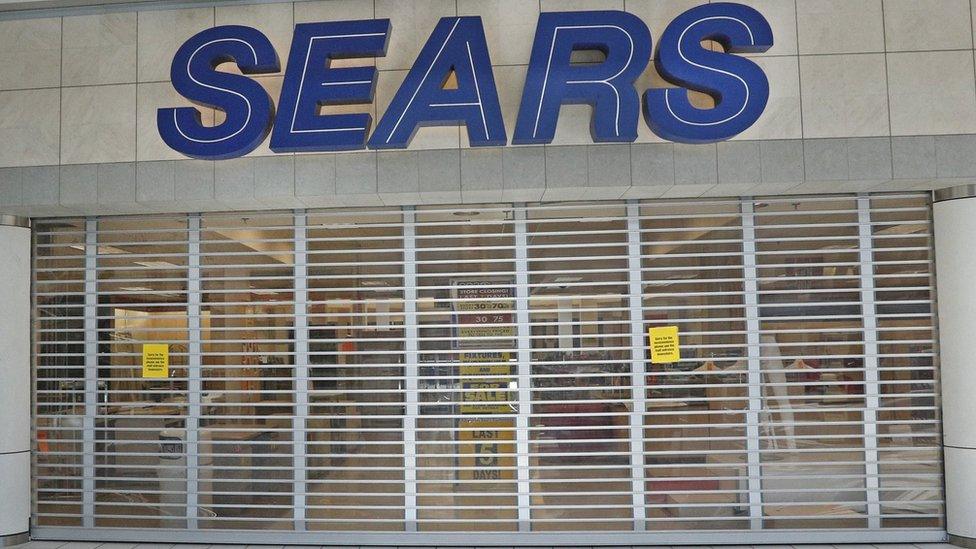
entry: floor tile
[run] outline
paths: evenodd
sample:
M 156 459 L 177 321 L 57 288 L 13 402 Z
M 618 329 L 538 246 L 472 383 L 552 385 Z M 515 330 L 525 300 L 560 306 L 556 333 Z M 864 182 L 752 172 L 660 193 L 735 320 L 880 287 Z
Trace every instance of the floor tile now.
M 381 546 L 326 546 L 236 545 L 182 544 L 161 544 L 147 543 L 143 544 L 102 542 L 38 541 L 32 541 L 16 549 L 417 549 L 413 547 Z M 929 543 L 903 544 L 836 544 L 752 545 L 688 546 L 657 546 L 639 545 L 627 546 L 573 547 L 573 549 L 958 549 L 955 545 L 944 543 Z M 496 548 L 480 548 L 473 546 L 437 546 L 436 549 L 498 549 Z M 535 546 L 527 549 L 556 549 Z

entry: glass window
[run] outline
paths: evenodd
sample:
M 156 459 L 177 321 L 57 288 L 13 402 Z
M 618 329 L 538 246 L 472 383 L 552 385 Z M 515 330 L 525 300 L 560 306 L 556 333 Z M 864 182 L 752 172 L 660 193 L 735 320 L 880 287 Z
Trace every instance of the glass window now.
M 926 196 L 893 196 L 872 198 L 871 228 L 876 321 L 878 333 L 877 365 L 879 393 L 878 410 L 873 418 L 878 436 L 878 467 L 881 511 L 884 527 L 944 527 L 943 487 L 942 483 L 940 409 L 934 341 L 935 320 L 932 261 L 931 207 Z
M 730 529 L 749 528 L 749 496 L 745 411 L 748 407 L 748 366 L 741 211 L 738 200 L 688 203 L 672 202 L 643 205 L 640 210 L 642 303 L 644 328 L 674 325 L 680 328 L 681 360 L 675 363 L 647 364 L 647 393 L 644 415 L 644 453 L 647 530 Z
M 98 398 L 95 455 L 95 525 L 113 527 L 180 527 L 185 525 L 186 511 L 184 497 L 169 492 L 185 490 L 186 464 L 174 454 L 162 452 L 170 435 L 183 432 L 188 411 L 188 360 L 189 342 L 187 308 L 187 223 L 185 218 L 106 218 L 98 221 L 97 271 L 98 315 Z M 143 371 L 143 345 L 162 344 L 168 348 L 169 366 L 167 377 L 151 379 Z
M 510 207 L 488 206 L 470 210 L 434 207 L 419 209 L 416 213 L 417 320 L 419 329 L 419 417 L 417 425 L 417 452 L 418 530 L 423 531 L 518 531 L 515 441 L 515 415 L 518 411 L 514 374 L 516 357 L 514 215 Z
M 305 435 L 307 447 L 306 524 L 309 530 L 404 531 L 404 445 L 405 337 L 402 216 L 399 211 L 352 210 L 309 214 L 307 218 L 308 278 L 308 416 Z
M 293 505 L 294 366 L 294 228 L 292 215 L 252 214 L 206 214 L 201 220 L 200 247 L 202 379 L 201 413 L 198 431 L 198 503 L 202 529 L 292 529 Z
M 867 526 L 864 433 L 860 424 L 865 407 L 864 365 L 865 357 L 859 257 L 859 217 L 855 199 L 761 200 L 754 203 L 763 398 L 761 415 L 762 485 L 766 528 L 855 528 Z
M 33 499 L 35 523 L 47 526 L 81 526 L 84 469 L 85 385 L 85 255 L 86 243 L 85 220 L 64 219 L 35 222 L 33 227 L 34 249 L 34 338 L 35 397 L 34 422 L 36 436 L 34 477 L 36 493 Z
M 618 205 L 539 206 L 528 210 L 528 284 L 532 382 L 530 463 L 533 530 L 630 530 L 634 522 L 630 460 L 629 429 L 631 409 L 630 324 L 628 292 L 628 232 L 625 207 Z
M 34 227 L 35 527 L 165 529 L 229 533 L 246 530 L 356 533 L 505 532 L 641 532 L 779 530 L 785 535 L 811 529 L 942 528 L 944 520 L 929 198 L 923 194 L 507 204 L 37 220 Z M 648 330 L 669 325 L 679 328 L 680 358 L 669 362 L 650 358 Z M 147 344 L 167 349 L 168 372 L 152 378 L 143 367 Z

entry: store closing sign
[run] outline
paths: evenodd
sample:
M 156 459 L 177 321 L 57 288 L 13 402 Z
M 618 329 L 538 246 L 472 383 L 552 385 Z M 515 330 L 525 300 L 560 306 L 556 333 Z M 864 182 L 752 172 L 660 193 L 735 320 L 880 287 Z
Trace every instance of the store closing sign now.
M 334 67 L 333 59 L 385 57 L 392 24 L 386 19 L 296 24 L 278 107 L 259 83 L 247 76 L 280 72 L 279 56 L 267 37 L 257 29 L 237 25 L 219 26 L 200 32 L 182 45 L 172 61 L 171 80 L 175 89 L 188 100 L 224 111 L 226 120 L 214 126 L 203 125 L 200 112 L 194 107 L 161 108 L 157 112 L 158 131 L 169 147 L 188 156 L 203 159 L 228 159 L 248 154 L 271 134 L 270 148 L 275 153 L 406 148 L 419 128 L 432 125 L 465 125 L 471 146 L 505 146 L 508 140 L 481 17 L 442 17 L 371 134 L 372 117 L 365 113 L 325 113 L 322 108 L 334 105 L 369 104 L 374 98 L 378 71 L 372 66 Z M 540 14 L 511 144 L 547 144 L 553 140 L 562 104 L 592 105 L 591 134 L 594 142 L 634 142 L 642 113 L 652 132 L 669 141 L 704 144 L 729 139 L 751 126 L 764 111 L 770 93 L 767 77 L 756 63 L 734 54 L 764 52 L 774 44 L 768 21 L 754 8 L 734 3 L 712 3 L 692 8 L 671 21 L 659 38 L 654 59 L 656 70 L 667 82 L 679 87 L 647 89 L 642 97 L 634 86 L 651 59 L 652 37 L 647 25 L 635 15 L 620 11 L 549 12 Z M 688 90 L 706 93 L 716 100 L 713 109 L 693 106 Z M 601 61 L 575 64 L 571 55 L 580 49 L 602 52 Z M 217 65 L 234 61 L 242 75 L 219 71 Z M 711 51 L 702 42 L 717 42 L 725 51 Z

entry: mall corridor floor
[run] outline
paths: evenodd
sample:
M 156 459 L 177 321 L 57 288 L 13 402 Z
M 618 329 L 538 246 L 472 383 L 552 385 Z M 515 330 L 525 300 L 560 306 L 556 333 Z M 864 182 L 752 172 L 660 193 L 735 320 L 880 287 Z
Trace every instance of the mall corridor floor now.
M 943 543 L 907 543 L 903 544 L 845 544 L 773 545 L 673 546 L 600 546 L 600 549 L 667 549 L 673 548 L 716 549 L 958 549 L 954 545 Z M 20 549 L 219 549 L 282 549 L 284 546 L 262 545 L 215 545 L 193 544 L 151 544 L 45 541 L 35 541 L 17 547 Z M 297 549 L 358 549 L 355 546 L 291 546 Z M 359 549 L 399 549 L 395 546 L 360 546 Z M 446 546 L 438 549 L 475 549 L 476 546 Z M 548 548 L 533 546 L 533 549 L 546 549 Z

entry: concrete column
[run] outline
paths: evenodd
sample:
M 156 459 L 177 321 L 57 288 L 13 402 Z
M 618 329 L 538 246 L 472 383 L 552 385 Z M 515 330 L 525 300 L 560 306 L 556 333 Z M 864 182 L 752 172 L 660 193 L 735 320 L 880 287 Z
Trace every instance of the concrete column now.
M 30 407 L 31 396 L 30 347 L 31 233 L 28 219 L 4 215 L 0 215 L 0 546 L 24 543 L 28 539 L 30 507 Z
M 976 423 L 973 419 L 976 415 L 976 184 L 937 191 L 934 207 L 936 271 L 937 279 L 943 427 L 943 440 L 945 460 L 947 528 L 951 543 L 962 546 L 976 548 Z

